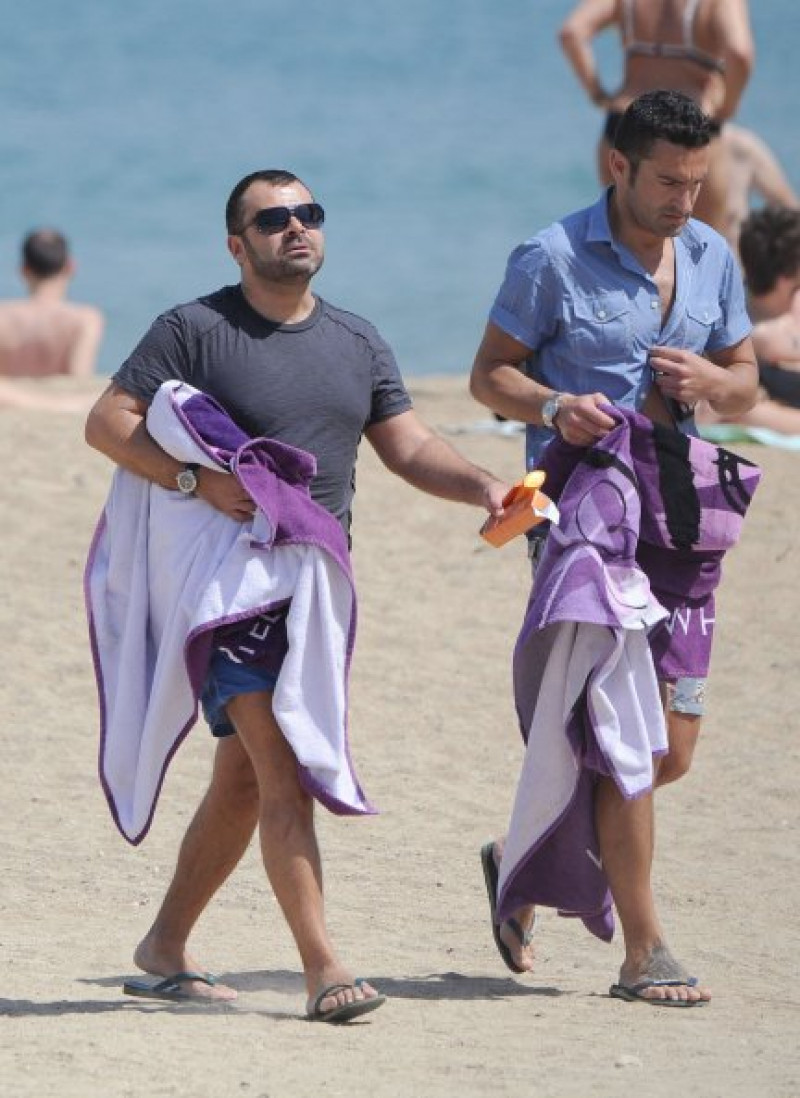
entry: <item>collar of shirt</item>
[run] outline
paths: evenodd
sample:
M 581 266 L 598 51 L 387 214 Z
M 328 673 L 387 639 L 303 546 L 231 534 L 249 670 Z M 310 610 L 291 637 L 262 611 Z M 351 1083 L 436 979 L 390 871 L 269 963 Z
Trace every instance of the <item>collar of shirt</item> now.
M 598 200 L 587 212 L 585 239 L 586 245 L 601 244 L 610 246 L 623 264 L 637 273 L 645 274 L 641 265 L 632 253 L 613 236 L 608 217 L 608 207 L 614 188 L 610 185 L 601 195 Z M 676 264 L 680 262 L 681 252 L 695 266 L 699 263 L 707 247 L 707 242 L 701 239 L 695 227 L 694 221 L 690 220 L 676 239 Z

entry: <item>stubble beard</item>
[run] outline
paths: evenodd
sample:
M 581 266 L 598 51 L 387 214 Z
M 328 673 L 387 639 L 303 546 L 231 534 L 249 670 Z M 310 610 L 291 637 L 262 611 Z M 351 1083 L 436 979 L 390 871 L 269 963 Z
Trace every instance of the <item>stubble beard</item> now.
M 677 237 L 682 231 L 686 224 L 686 219 L 673 223 L 666 223 L 661 218 L 661 213 L 666 213 L 666 211 L 655 212 L 643 211 L 639 205 L 629 199 L 628 204 L 628 214 L 638 228 L 660 238 L 665 239 Z
M 324 260 L 324 254 L 321 249 L 317 251 L 312 250 L 309 255 L 300 257 L 282 256 L 267 258 L 259 255 L 247 240 L 243 238 L 244 245 L 253 274 L 256 280 L 265 284 L 280 284 L 285 285 L 308 284 L 321 267 Z

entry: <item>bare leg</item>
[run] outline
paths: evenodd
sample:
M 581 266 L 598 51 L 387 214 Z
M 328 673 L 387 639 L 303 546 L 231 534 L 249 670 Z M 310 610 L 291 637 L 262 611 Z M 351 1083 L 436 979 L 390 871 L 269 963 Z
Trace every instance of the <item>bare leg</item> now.
M 656 786 L 660 787 L 675 781 L 684 776 L 690 769 L 701 726 L 701 717 L 670 710 L 666 713 L 669 748 L 669 754 L 656 762 Z
M 210 786 L 184 837 L 173 877 L 154 923 L 135 951 L 134 962 L 147 973 L 166 976 L 183 971 L 204 971 L 187 952 L 188 938 L 202 912 L 243 856 L 253 835 L 258 817 L 258 788 L 252 764 L 237 736 L 229 736 L 218 742 Z M 201 998 L 230 999 L 236 997 L 236 991 L 219 984 L 212 987 L 195 982 L 182 985 L 184 992 Z
M 314 828 L 313 801 L 300 784 L 296 759 L 272 714 L 272 696 L 268 691 L 237 696 L 227 705 L 227 714 L 234 724 L 252 763 L 259 789 L 259 828 L 263 861 L 268 877 L 297 945 L 303 966 L 310 1003 L 327 986 L 341 983 L 349 986 L 324 998 L 319 1005 L 323 1011 L 362 999 L 374 998 L 378 993 L 366 982 L 353 987 L 353 977 L 337 958 L 325 924 L 321 861 Z
M 642 796 L 635 800 L 625 800 L 611 779 L 600 778 L 596 791 L 596 824 L 604 868 L 623 930 L 626 955 L 620 973 L 620 984 L 630 988 L 647 979 L 686 979 L 686 975 L 671 955 L 665 943 L 655 907 L 650 880 L 654 845 L 653 794 Z M 711 996 L 706 990 L 683 983 L 678 986 L 648 988 L 641 993 L 644 998 L 689 1001 L 707 1000 Z

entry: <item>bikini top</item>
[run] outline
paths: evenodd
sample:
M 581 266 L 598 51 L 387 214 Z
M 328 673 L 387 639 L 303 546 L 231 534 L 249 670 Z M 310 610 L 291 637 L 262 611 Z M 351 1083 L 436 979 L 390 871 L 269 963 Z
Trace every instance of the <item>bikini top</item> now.
M 623 28 L 623 38 L 628 43 L 625 48 L 626 56 L 638 56 L 682 60 L 686 60 L 712 72 L 725 74 L 725 62 L 694 45 L 693 34 L 693 26 L 696 13 L 700 0 L 687 0 L 682 17 L 682 41 L 678 43 L 648 42 L 636 41 L 634 26 L 634 0 L 622 0 Z

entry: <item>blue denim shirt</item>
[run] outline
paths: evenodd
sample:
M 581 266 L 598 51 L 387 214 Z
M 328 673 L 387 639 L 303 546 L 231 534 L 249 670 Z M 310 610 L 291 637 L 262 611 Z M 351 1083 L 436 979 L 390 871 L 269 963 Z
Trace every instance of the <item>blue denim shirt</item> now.
M 629 250 L 613 238 L 607 217 L 608 191 L 594 205 L 555 223 L 515 249 L 509 259 L 504 280 L 490 313 L 490 321 L 534 352 L 527 364 L 528 375 L 552 389 L 580 394 L 598 391 L 620 406 L 640 410 L 653 381 L 647 355 L 655 345 L 680 347 L 702 355 L 734 346 L 748 335 L 752 327 L 746 311 L 744 289 L 735 259 L 723 238 L 704 223 L 692 219 L 675 240 L 676 275 L 675 300 L 662 329 L 660 298 L 655 281 Z M 527 464 L 530 469 L 553 434 L 546 427 L 527 426 Z M 679 424 L 686 433 L 696 434 L 692 417 Z

